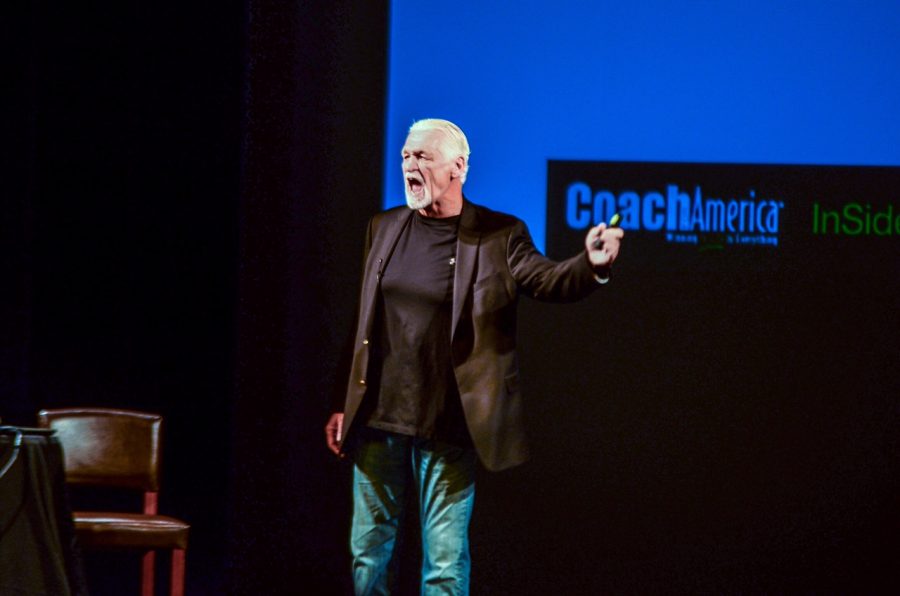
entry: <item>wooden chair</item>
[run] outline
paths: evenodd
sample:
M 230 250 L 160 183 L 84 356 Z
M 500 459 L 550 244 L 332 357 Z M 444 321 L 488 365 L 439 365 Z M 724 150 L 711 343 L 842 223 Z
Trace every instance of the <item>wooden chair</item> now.
M 64 449 L 66 480 L 68 484 L 120 488 L 144 492 L 143 513 L 127 513 L 100 511 L 73 511 L 77 539 L 82 547 L 139 549 L 144 551 L 142 570 L 142 596 L 154 596 L 155 550 L 171 550 L 171 596 L 184 596 L 185 562 L 189 525 L 183 521 L 158 514 L 157 503 L 159 491 L 162 419 L 160 415 L 133 411 L 101 408 L 72 408 L 64 409 L 40 410 L 38 417 L 39 427 L 54 429 Z

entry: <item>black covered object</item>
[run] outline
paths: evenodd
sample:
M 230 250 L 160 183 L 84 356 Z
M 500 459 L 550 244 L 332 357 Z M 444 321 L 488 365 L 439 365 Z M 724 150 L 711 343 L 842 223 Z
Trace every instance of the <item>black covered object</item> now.
M 51 431 L 11 427 L 0 427 L 0 550 L 0 594 L 16 594 L 64 596 L 84 596 L 87 591 L 74 537 L 74 528 L 66 494 L 62 447 Z

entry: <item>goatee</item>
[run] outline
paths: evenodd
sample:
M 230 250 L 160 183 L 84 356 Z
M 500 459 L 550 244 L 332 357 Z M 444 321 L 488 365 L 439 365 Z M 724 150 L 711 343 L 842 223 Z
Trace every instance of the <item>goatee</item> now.
M 424 209 L 431 205 L 432 201 L 430 197 L 429 197 L 424 194 L 420 197 L 417 197 L 411 193 L 407 192 L 406 195 L 406 201 L 409 208 L 413 210 L 417 210 Z

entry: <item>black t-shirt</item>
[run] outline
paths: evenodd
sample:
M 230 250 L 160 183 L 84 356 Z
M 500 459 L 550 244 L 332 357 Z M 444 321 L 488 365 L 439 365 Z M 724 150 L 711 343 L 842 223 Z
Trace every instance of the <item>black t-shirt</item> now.
M 436 438 L 457 444 L 469 442 L 452 365 L 450 343 L 451 330 L 453 283 L 459 217 L 443 218 L 427 218 L 416 212 L 400 238 L 381 280 L 378 352 L 381 364 L 377 405 L 368 420 L 369 426 L 402 434 L 428 438 Z

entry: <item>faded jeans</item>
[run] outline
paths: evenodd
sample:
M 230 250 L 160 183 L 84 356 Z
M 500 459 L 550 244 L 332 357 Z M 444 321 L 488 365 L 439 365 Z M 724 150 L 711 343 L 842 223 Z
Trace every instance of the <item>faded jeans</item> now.
M 366 428 L 355 453 L 354 472 L 354 506 L 351 540 L 354 585 L 356 595 L 389 594 L 392 588 L 390 566 L 408 486 L 417 492 L 423 551 L 421 590 L 422 595 L 450 594 L 457 595 L 468 594 L 470 570 L 468 531 L 474 500 L 475 454 L 473 449 L 466 449 L 435 441 Z

